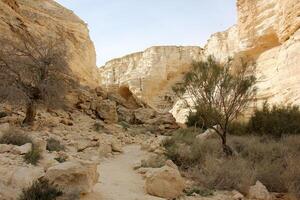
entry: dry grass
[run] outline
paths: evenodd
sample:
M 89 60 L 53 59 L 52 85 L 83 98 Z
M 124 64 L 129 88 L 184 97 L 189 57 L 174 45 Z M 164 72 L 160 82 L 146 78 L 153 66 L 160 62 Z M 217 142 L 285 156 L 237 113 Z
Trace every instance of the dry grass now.
M 232 190 L 234 189 L 246 194 L 250 186 L 257 180 L 261 181 L 271 192 L 291 192 L 296 198 L 300 198 L 300 168 L 299 164 L 300 156 L 300 136 L 289 136 L 276 140 L 267 137 L 251 136 L 230 136 L 227 141 L 236 154 L 232 157 L 226 157 L 222 151 L 219 139 L 209 139 L 202 143 L 195 138 L 195 133 L 188 129 L 175 132 L 173 137 L 163 142 L 167 150 L 166 155 L 175 162 L 186 175 L 195 180 L 198 185 L 209 189 Z
M 30 137 L 26 134 L 17 129 L 11 128 L 7 131 L 6 131 L 0 139 L 0 144 L 10 144 L 14 145 L 21 146 L 28 143 L 32 143 L 32 141 Z

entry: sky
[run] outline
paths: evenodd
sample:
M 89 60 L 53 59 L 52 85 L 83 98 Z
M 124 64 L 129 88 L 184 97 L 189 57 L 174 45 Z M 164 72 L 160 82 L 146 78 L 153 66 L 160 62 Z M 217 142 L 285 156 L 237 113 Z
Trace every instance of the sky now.
M 168 45 L 191 45 L 204 46 L 210 35 L 216 32 L 223 31 L 236 23 L 236 0 L 56 0 L 62 5 L 72 10 L 82 19 L 87 23 L 90 31 L 90 35 L 95 45 L 97 54 L 97 65 L 102 66 L 108 61 L 112 59 L 143 50 L 151 46 Z

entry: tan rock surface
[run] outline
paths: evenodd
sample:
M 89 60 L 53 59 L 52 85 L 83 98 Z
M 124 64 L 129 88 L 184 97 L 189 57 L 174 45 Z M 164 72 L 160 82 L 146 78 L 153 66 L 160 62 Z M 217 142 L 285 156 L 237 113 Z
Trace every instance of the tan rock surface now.
M 68 63 L 73 73 L 80 82 L 86 84 L 93 86 L 96 86 L 98 81 L 96 63 L 96 58 L 94 46 L 90 39 L 87 25 L 71 11 L 63 7 L 53 0 L 2 0 L 0 3 L 0 25 L 1 39 L 6 38 L 9 40 L 14 40 L 13 35 L 13 28 L 17 29 L 28 30 L 35 35 L 39 35 L 43 36 L 52 34 L 63 34 L 65 39 L 67 40 L 67 51 Z M 59 33 L 58 30 L 63 30 L 62 33 Z

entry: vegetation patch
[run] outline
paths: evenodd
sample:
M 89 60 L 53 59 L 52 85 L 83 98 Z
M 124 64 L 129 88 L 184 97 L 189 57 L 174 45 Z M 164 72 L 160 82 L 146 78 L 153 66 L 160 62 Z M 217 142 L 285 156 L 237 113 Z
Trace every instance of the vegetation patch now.
M 31 151 L 27 153 L 26 153 L 24 158 L 26 162 L 33 165 L 37 165 L 38 161 L 42 158 L 42 153 L 40 149 L 37 145 L 33 144 L 32 147 Z
M 50 184 L 48 180 L 44 179 L 43 179 L 35 181 L 32 186 L 28 188 L 24 189 L 23 189 L 22 193 L 18 199 L 19 200 L 54 200 L 58 197 L 63 195 L 62 191 L 61 191 L 56 187 L 54 185 Z
M 300 149 L 300 137 L 295 135 L 288 136 L 275 140 L 271 138 L 253 135 L 235 136 L 228 137 L 228 143 L 232 148 L 233 152 L 233 156 L 228 157 L 223 151 L 220 144 L 221 142 L 219 138 L 213 138 L 203 141 L 199 141 L 195 136 L 200 133 L 195 131 L 195 129 L 182 129 L 174 132 L 172 137 L 165 140 L 163 144 L 166 149 L 166 156 L 179 166 L 180 170 L 188 177 L 194 180 L 197 186 L 211 190 L 237 190 L 245 194 L 247 193 L 250 186 L 255 184 L 257 180 L 261 181 L 271 192 L 290 192 L 299 198 L 299 191 L 300 169 L 299 164 L 295 164 L 299 161 Z
M 19 130 L 11 128 L 7 131 L 6 131 L 0 139 L 0 144 L 9 144 L 14 145 L 21 146 L 28 143 L 32 143 L 32 142 L 31 138 L 27 135 L 23 133 Z
M 56 152 L 63 151 L 65 150 L 65 146 L 60 143 L 60 141 L 53 138 L 51 138 L 47 140 L 47 144 L 46 149 L 51 152 L 56 151 Z

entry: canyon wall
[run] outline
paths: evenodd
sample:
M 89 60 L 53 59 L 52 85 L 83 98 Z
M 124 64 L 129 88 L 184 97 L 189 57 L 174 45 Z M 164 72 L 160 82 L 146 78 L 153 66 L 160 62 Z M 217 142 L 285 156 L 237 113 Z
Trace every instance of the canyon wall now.
M 203 58 L 203 50 L 199 47 L 190 46 L 190 47 L 164 46 L 159 46 L 155 47 L 152 47 L 142 52 L 131 54 L 121 58 L 115 59 L 106 63 L 106 65 L 100 68 L 99 71 L 102 86 L 108 89 L 113 87 L 128 88 L 139 98 L 140 98 L 151 106 L 162 112 L 170 110 L 173 100 L 172 87 L 177 81 L 181 80 L 185 72 L 189 70 L 192 62 Z
M 203 49 L 195 47 L 179 51 L 179 48 L 172 47 L 170 52 L 169 47 L 159 47 L 160 51 L 155 51 L 156 48 L 151 48 L 142 53 L 135 54 L 109 62 L 100 72 L 102 79 L 102 84 L 108 85 L 128 85 L 130 89 L 156 108 L 171 107 L 164 101 L 154 102 L 158 96 L 163 96 L 170 93 L 171 85 L 182 78 L 184 73 L 190 69 L 188 65 L 194 60 L 203 60 L 207 55 L 212 55 L 217 59 L 221 61 L 225 61 L 230 57 L 242 57 L 255 61 L 257 66 L 258 90 L 258 103 L 267 100 L 271 103 L 289 103 L 300 104 L 300 0 L 262 0 L 258 1 L 248 0 L 237 0 L 238 18 L 237 24 L 223 32 L 216 33 L 212 35 Z M 177 102 L 171 111 L 179 122 L 184 122 L 187 111 L 181 102 Z M 139 80 L 145 79 L 145 83 L 142 87 L 142 92 L 138 90 L 141 84 Z M 169 78 L 169 72 L 177 77 L 176 79 Z M 180 56 L 184 51 L 186 56 Z
M 16 39 L 13 36 L 14 31 L 17 30 L 27 31 L 36 37 L 45 38 L 49 35 L 54 34 L 63 34 L 63 38 L 66 39 L 67 47 L 67 60 L 69 67 L 80 83 L 94 87 L 98 85 L 99 81 L 98 80 L 96 62 L 96 55 L 93 43 L 90 39 L 87 25 L 71 11 L 63 7 L 54 1 L 52 0 L 0 0 L 0 38 L 4 38 L 8 41 L 12 41 Z

